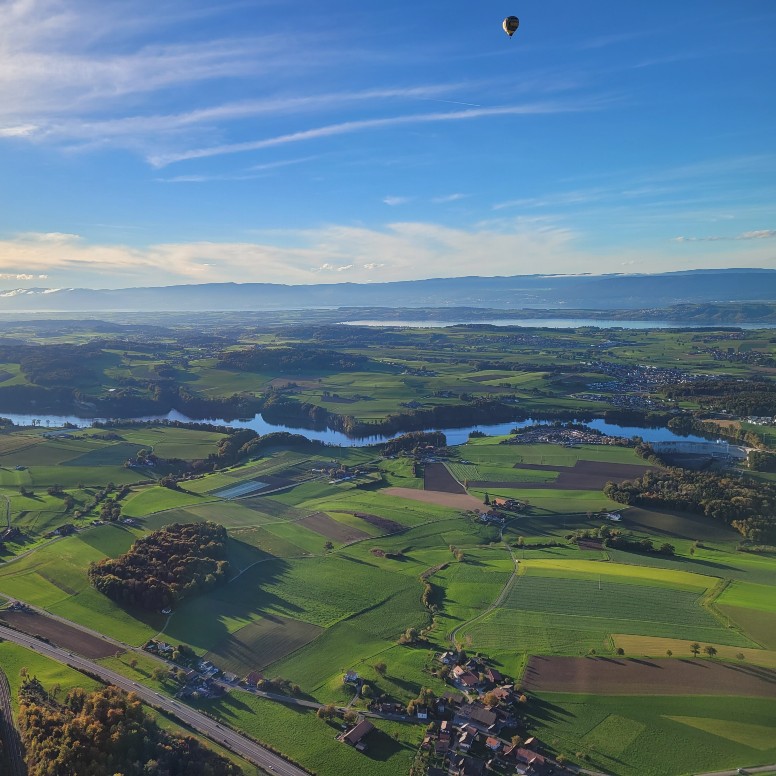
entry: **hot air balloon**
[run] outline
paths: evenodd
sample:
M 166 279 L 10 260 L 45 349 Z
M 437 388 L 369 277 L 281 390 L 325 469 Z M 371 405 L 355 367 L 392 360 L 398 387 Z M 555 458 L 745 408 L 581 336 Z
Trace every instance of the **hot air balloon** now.
M 504 19 L 502 26 L 504 30 L 508 35 L 511 38 L 517 30 L 519 26 L 519 19 L 515 16 L 509 16 Z

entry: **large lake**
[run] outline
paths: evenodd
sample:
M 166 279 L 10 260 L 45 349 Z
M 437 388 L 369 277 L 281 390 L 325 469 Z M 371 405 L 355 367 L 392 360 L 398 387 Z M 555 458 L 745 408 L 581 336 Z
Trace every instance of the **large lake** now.
M 535 328 L 568 329 L 583 327 L 634 329 L 707 328 L 737 328 L 749 330 L 776 328 L 775 323 L 754 323 L 702 324 L 671 321 L 644 321 L 576 318 L 517 319 L 499 318 L 495 319 L 473 320 L 456 319 L 452 320 L 358 320 L 343 322 L 343 325 L 375 327 L 430 328 L 441 328 L 458 325 L 484 325 Z
M 314 430 L 297 427 L 269 424 L 259 413 L 250 419 L 228 420 L 216 418 L 190 418 L 174 410 L 164 415 L 150 416 L 124 419 L 128 421 L 156 421 L 163 420 L 187 422 L 199 422 L 236 428 L 249 428 L 261 434 L 282 431 L 301 434 L 310 439 L 317 440 L 340 446 L 365 446 L 385 441 L 400 435 L 386 436 L 378 435 L 354 439 L 339 431 L 327 430 Z M 586 424 L 608 435 L 629 437 L 638 436 L 649 442 L 668 441 L 709 441 L 699 436 L 680 436 L 665 428 L 650 428 L 634 426 L 621 426 L 596 419 Z M 89 427 L 96 421 L 104 421 L 106 418 L 85 418 L 69 415 L 21 414 L 0 412 L 0 416 L 10 419 L 15 425 L 28 426 L 35 420 L 43 429 L 60 427 L 69 423 L 81 428 Z M 466 442 L 471 431 L 478 430 L 490 435 L 506 435 L 513 428 L 531 425 L 539 421 L 529 420 L 493 424 L 483 424 L 458 428 L 428 429 L 444 431 L 449 445 L 459 445 Z

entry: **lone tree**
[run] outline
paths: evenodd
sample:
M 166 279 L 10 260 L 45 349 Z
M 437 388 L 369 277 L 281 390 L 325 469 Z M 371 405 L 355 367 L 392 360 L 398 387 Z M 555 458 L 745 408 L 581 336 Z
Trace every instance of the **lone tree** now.
M 486 492 L 484 496 L 484 504 L 485 506 L 489 506 L 490 505 L 490 501 L 489 494 Z
M 324 550 L 328 552 L 332 551 L 334 548 L 334 543 L 330 541 L 326 541 L 324 545 Z
M 667 657 L 672 657 L 673 653 L 671 649 L 667 649 L 666 652 Z
M 697 657 L 700 652 L 700 646 L 698 643 L 694 643 L 690 645 L 690 650 L 693 655 L 693 656 Z
M 718 651 L 715 647 L 711 645 L 706 645 L 703 650 L 706 655 L 711 658 L 715 657 Z
M 381 661 L 374 665 L 374 670 L 381 676 L 385 676 L 387 671 L 387 667 L 386 663 Z

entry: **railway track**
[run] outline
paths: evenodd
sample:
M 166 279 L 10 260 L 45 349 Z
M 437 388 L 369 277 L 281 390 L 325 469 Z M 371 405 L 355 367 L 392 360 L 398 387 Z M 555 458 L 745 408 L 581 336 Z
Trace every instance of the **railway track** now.
M 0 731 L 8 763 L 10 776 L 27 776 L 27 770 L 23 754 L 23 749 L 19 733 L 15 726 L 11 698 L 10 688 L 7 677 L 0 668 Z

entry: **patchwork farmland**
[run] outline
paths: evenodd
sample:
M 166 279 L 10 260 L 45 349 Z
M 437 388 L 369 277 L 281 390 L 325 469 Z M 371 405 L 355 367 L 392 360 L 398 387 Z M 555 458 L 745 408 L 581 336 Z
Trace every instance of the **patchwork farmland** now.
M 126 480 L 115 479 L 109 498 L 127 481 L 119 503 L 130 524 L 92 525 L 100 506 L 78 519 L 75 534 L 59 538 L 43 535 L 69 518 L 61 497 L 37 490 L 31 497 L 7 488 L 13 520 L 30 533 L 32 553 L 11 545 L 12 563 L 0 566 L 0 594 L 32 603 L 74 624 L 42 617 L 29 628 L 21 616 L 4 610 L 0 616 L 80 653 L 112 660 L 100 639 L 85 640 L 75 625 L 87 626 L 138 647 L 151 637 L 192 648 L 198 656 L 241 678 L 254 671 L 296 687 L 301 697 L 365 711 L 374 697 L 405 705 L 429 687 L 438 695 L 460 688 L 442 674 L 434 655 L 457 646 L 480 655 L 526 692 L 525 722 L 560 754 L 620 774 L 637 775 L 616 763 L 619 751 L 641 764 L 644 737 L 670 724 L 704 738 L 697 705 L 672 706 L 692 695 L 714 704 L 723 695 L 734 705 L 745 697 L 760 709 L 773 702 L 776 613 L 772 603 L 773 557 L 738 552 L 735 531 L 699 515 L 615 504 L 600 492 L 605 481 L 631 478 L 648 470 L 629 448 L 500 445 L 501 438 L 476 438 L 429 464 L 419 478 L 409 456 L 382 459 L 378 450 L 326 450 L 317 455 L 282 449 L 165 487 L 158 472 L 125 466 L 119 460 L 147 448 L 201 451 L 219 438 L 166 435 L 147 428 L 116 431 L 121 440 L 11 440 L 6 449 L 26 455 L 33 470 L 6 468 L 4 475 L 26 481 L 61 470 L 110 476 L 120 468 Z M 88 564 L 124 553 L 136 539 L 173 522 L 215 521 L 227 527 L 230 576 L 225 584 L 201 592 L 165 614 L 122 606 L 96 592 L 87 581 Z M 278 743 L 285 735 L 231 702 L 254 704 L 256 698 L 212 703 L 208 710 Z M 672 554 L 644 553 L 607 547 L 606 531 L 614 527 L 635 538 L 672 543 Z M 656 710 L 652 716 L 612 711 L 605 699 L 616 693 L 636 697 Z M 370 477 L 336 482 L 320 472 L 336 460 L 340 467 L 369 466 Z M 603 705 L 586 730 L 571 724 L 580 697 Z M 744 719 L 735 736 L 765 747 L 765 732 Z M 99 489 L 88 478 L 65 491 L 84 505 Z M 343 680 L 344 671 L 356 671 L 367 683 L 372 697 L 358 696 Z M 303 720 L 313 736 L 330 730 L 312 715 Z M 503 511 L 503 525 L 479 516 L 490 508 Z M 691 654 L 695 644 L 716 649 L 715 657 Z M 501 507 L 508 496 L 520 502 L 520 510 Z M 605 520 L 610 509 L 623 515 L 617 524 Z M 409 629 L 417 635 L 414 644 L 401 643 Z M 762 714 L 766 729 L 776 712 Z M 575 536 L 590 533 L 588 545 Z

